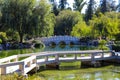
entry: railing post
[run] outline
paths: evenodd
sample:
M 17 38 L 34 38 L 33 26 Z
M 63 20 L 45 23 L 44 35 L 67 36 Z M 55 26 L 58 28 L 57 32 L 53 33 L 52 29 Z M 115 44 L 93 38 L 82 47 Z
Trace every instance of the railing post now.
M 102 54 L 101 57 L 104 58 L 104 52 L 100 53 Z
M 77 58 L 77 54 L 75 52 L 75 61 Z
M 36 59 L 33 59 L 32 62 L 32 64 L 35 64 L 36 63 Z
M 1 67 L 0 70 L 0 75 L 5 75 L 6 73 L 6 67 Z
M 55 55 L 55 60 L 58 61 L 59 59 L 59 55 L 57 55 L 59 54 Z
M 95 53 L 91 53 L 91 60 L 94 61 Z
M 29 61 L 28 63 L 27 61 L 27 66 L 30 67 L 31 65 L 31 61 Z
M 18 61 L 18 55 L 14 60 L 14 62 Z
M 48 56 L 45 56 L 45 61 L 48 61 Z
M 19 64 L 19 69 L 24 76 L 24 64 Z

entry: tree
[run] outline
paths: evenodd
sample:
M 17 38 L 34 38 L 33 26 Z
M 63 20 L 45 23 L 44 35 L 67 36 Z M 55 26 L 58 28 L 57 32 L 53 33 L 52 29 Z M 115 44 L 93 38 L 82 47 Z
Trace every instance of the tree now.
M 34 5 L 35 0 L 5 0 L 4 5 L 2 8 L 2 21 L 4 24 L 4 26 L 8 28 L 8 27 L 18 32 L 20 37 L 20 42 L 23 42 L 23 38 L 24 34 L 25 34 L 31 29 L 27 29 L 31 27 L 28 26 L 29 22 L 29 19 L 32 14 L 32 10 Z
M 85 5 L 87 3 L 83 1 L 85 0 L 74 0 L 75 3 L 73 5 L 74 10 L 78 10 L 81 14 L 81 11 Z
M 85 14 L 85 21 L 87 22 L 92 19 L 94 13 L 94 9 L 95 1 L 94 0 L 90 0 L 88 4 L 88 7 Z
M 114 36 L 120 32 L 119 29 L 119 19 L 118 21 L 117 17 L 118 16 L 114 17 L 111 16 L 115 14 L 107 13 L 105 15 L 101 14 L 99 17 L 95 17 L 91 20 L 90 21 L 90 26 L 92 26 L 92 35 L 93 33 L 94 37 L 99 38 L 97 37 L 104 38 L 102 37 L 111 39 L 114 37 L 116 37 Z
M 59 10 L 64 10 L 64 8 L 65 10 L 67 3 L 68 5 L 67 0 L 59 0 L 59 6 L 57 6 L 61 9 Z
M 72 36 L 81 37 L 90 37 L 91 36 L 90 32 L 91 34 L 91 27 L 86 25 L 87 24 L 83 21 L 79 22 L 73 27 L 71 34 Z
M 46 0 L 40 0 L 39 5 L 36 6 L 33 11 L 34 16 L 33 16 L 32 20 L 33 24 L 30 25 L 34 26 L 35 30 L 33 33 L 37 36 L 44 37 L 42 36 L 47 36 L 45 37 L 53 35 L 54 31 L 55 17 L 53 13 L 51 13 L 51 5 L 46 2 Z
M 78 11 L 74 11 L 74 12 L 70 10 L 63 10 L 63 12 L 62 10 L 56 18 L 56 23 L 57 21 L 55 28 L 55 35 L 70 35 L 72 30 L 72 27 L 80 21 L 82 20 L 82 16 Z
M 113 1 L 104 0 L 100 0 L 100 9 L 102 13 L 113 11 L 116 11 L 117 7 L 115 3 L 115 1 L 111 0 Z
M 108 10 L 107 6 L 108 8 L 107 1 L 108 0 L 101 0 L 100 4 L 101 2 L 100 6 L 101 4 L 101 12 L 104 13 L 108 11 Z
M 54 2 L 53 5 L 53 13 L 57 16 L 59 14 L 59 10 L 57 6 L 57 3 Z

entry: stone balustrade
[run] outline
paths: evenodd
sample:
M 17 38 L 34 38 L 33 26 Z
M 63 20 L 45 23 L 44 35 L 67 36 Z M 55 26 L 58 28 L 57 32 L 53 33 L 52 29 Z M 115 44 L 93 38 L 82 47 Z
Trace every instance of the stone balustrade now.
M 11 67 L 11 69 L 14 69 L 15 67 L 15 70 L 11 71 L 11 73 L 16 72 L 20 73 L 24 75 L 26 74 L 37 66 L 40 65 L 46 64 L 47 65 L 52 64 L 53 66 L 54 62 L 58 67 L 58 65 L 60 62 L 75 61 L 91 61 L 92 64 L 97 63 L 99 63 L 95 61 L 104 60 L 108 60 L 113 59 L 117 56 L 113 55 L 115 53 L 111 51 L 94 50 L 88 50 L 86 51 L 64 51 L 48 52 L 43 52 L 27 54 L 16 55 L 1 59 L 0 60 L 0 74 L 8 74 L 10 73 L 8 69 L 7 68 L 7 67 Z M 26 58 L 25 59 L 21 61 L 16 61 L 18 60 L 18 56 L 21 57 L 28 57 Z M 15 59 L 15 61 L 13 62 L 5 63 L 3 62 L 9 61 L 13 60 L 11 59 Z M 64 56 L 65 55 L 67 56 Z

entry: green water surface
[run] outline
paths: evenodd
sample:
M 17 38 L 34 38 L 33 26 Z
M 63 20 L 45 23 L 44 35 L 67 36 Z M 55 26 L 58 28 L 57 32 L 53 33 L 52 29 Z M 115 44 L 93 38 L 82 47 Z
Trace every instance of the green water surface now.
M 30 76 L 31 78 L 31 76 L 40 77 L 40 79 L 45 80 L 120 80 L 120 68 L 119 63 L 117 66 L 113 64 L 97 68 L 91 68 L 89 67 L 85 68 L 81 68 L 80 61 L 76 61 L 78 62 L 68 62 L 60 63 L 60 68 L 59 70 L 51 69 L 53 70 L 49 69 L 46 69 L 44 64 L 43 69 L 41 69 L 34 74 Z M 47 48 L 40 50 L 42 49 L 28 49 L 14 50 L 10 50 L 0 51 L 0 58 L 1 58 L 13 55 L 19 54 L 23 54 L 28 53 L 26 54 L 33 53 L 43 51 L 63 51 L 72 50 L 70 51 L 75 50 L 83 50 L 98 49 L 95 47 L 87 47 L 73 46 L 75 47 L 66 46 L 63 48 L 61 48 L 58 46 L 53 48 L 49 47 L 45 47 Z

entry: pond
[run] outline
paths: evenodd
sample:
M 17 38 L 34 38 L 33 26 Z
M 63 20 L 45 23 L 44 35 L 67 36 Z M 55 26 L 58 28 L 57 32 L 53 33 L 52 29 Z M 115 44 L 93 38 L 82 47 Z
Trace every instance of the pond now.
M 71 46 L 67 45 L 64 45 L 66 46 L 61 46 L 63 47 L 57 46 L 53 47 L 47 46 L 43 49 L 38 49 L 40 48 L 34 49 L 24 49 L 10 50 L 6 50 L 0 51 L 0 58 L 1 58 L 13 55 L 22 54 L 26 54 L 38 52 L 47 51 L 69 51 L 67 50 L 71 51 L 75 50 L 73 51 L 78 50 L 88 50 L 97 49 L 97 47 L 91 46 L 91 47 L 76 45 Z
M 58 70 L 49 70 L 51 69 L 47 70 L 44 70 L 37 72 L 36 76 L 38 76 L 44 80 L 120 80 L 120 73 L 117 71 L 120 71 L 120 67 L 118 66 L 111 65 L 107 66 L 105 66 L 98 68 L 89 68 L 91 67 L 85 68 L 80 68 L 80 62 L 72 62 L 68 63 L 63 63 L 60 65 L 60 69 Z
M 60 69 L 58 70 L 51 69 L 53 70 L 48 69 L 46 70 L 45 66 L 41 66 L 43 67 L 43 69 L 39 71 L 35 74 L 32 76 L 39 77 L 41 78 L 39 79 L 46 80 L 120 80 L 120 68 L 119 66 L 115 66 L 114 64 L 109 65 L 98 68 L 89 68 L 91 67 L 85 68 L 81 68 L 80 63 L 80 61 L 76 61 L 78 62 L 69 62 L 61 63 L 60 65 Z M 60 47 L 61 46 L 51 47 L 47 46 L 46 48 L 42 49 L 32 49 L 16 50 L 9 50 L 1 51 L 0 54 L 0 58 L 7 56 L 19 54 L 31 53 L 35 52 L 46 51 L 63 51 L 72 50 L 70 51 L 75 50 L 87 50 L 96 49 L 98 48 L 93 46 L 91 47 L 82 46 L 76 45 L 72 46 L 66 45 L 68 46 L 64 46 Z
M 59 46 L 49 47 L 51 46 L 46 46 L 44 49 L 44 51 L 72 51 L 85 50 L 91 50 L 99 48 L 95 46 L 87 46 L 73 45 L 61 45 L 63 46 L 57 45 Z

